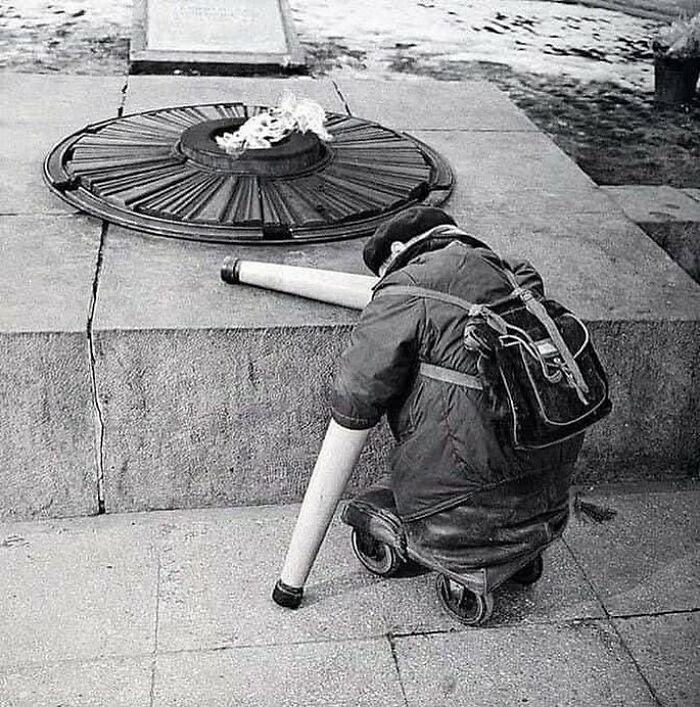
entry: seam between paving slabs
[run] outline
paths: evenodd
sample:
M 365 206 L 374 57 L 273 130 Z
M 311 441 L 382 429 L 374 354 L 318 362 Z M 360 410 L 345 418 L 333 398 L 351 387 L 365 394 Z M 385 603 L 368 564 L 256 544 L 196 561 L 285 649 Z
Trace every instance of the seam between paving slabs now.
M 98 251 L 92 285 L 91 297 L 86 328 L 86 333 L 89 351 L 91 386 L 95 434 L 96 462 L 96 486 L 98 514 L 105 514 L 104 479 L 104 419 L 100 399 L 96 371 L 96 354 L 94 338 L 94 318 L 96 309 L 100 278 L 104 254 L 104 247 L 108 226 L 107 221 L 102 221 Z
M 611 619 L 616 620 L 627 620 L 641 618 L 652 618 L 668 616 L 674 616 L 692 614 L 700 612 L 700 608 L 694 607 L 695 608 L 683 609 L 676 609 L 657 611 L 650 613 L 611 614 Z
M 568 549 L 576 564 L 604 611 L 607 623 L 614 632 L 630 659 L 649 692 L 656 705 L 663 707 L 663 704 L 659 698 L 655 690 L 647 678 L 632 651 L 612 619 L 613 619 L 597 589 L 588 575 L 579 559 L 567 542 L 566 538 L 562 537 L 562 541 Z
M 337 82 L 333 79 L 330 80 L 338 97 L 341 101 L 344 107 L 347 114 L 352 116 L 352 113 L 345 97 Z
M 207 646 L 170 650 L 159 650 L 156 657 L 167 656 L 190 655 L 202 653 L 213 653 L 242 650 L 275 649 L 287 647 L 298 647 L 319 644 L 336 644 L 378 642 L 387 639 L 388 633 L 383 633 L 359 637 L 351 637 L 326 640 L 303 640 L 268 643 L 255 643 L 236 645 Z M 82 656 L 44 661 L 38 660 L 21 661 L 0 666 L 0 676 L 21 669 L 27 669 L 108 661 L 113 660 L 132 660 L 149 659 L 154 657 L 153 651 L 135 651 L 127 653 L 107 653 L 91 656 Z M 448 635 L 461 634 L 468 635 L 469 630 L 443 629 L 416 633 L 404 634 L 392 633 L 393 640 L 421 636 Z M 504 626 L 484 627 L 470 630 L 489 631 L 496 631 L 506 628 L 514 628 L 515 624 Z M 597 623 L 606 619 L 585 619 L 586 622 Z M 557 625 L 571 625 L 572 622 L 558 622 Z
M 129 78 L 128 67 L 127 71 L 124 77 L 124 83 L 120 91 L 120 100 L 119 105 L 117 109 L 117 117 L 119 118 L 123 117 L 129 84 Z
M 390 631 L 386 635 L 390 648 L 392 658 L 395 670 L 398 680 L 405 707 L 409 707 L 409 703 L 407 697 L 401 674 L 398 658 L 396 651 L 396 644 L 394 636 Z
M 443 635 L 468 635 L 473 630 L 493 632 L 523 628 L 532 628 L 540 624 L 519 622 L 492 626 L 486 626 L 475 629 L 454 629 L 448 628 L 405 633 L 397 632 L 367 635 L 369 636 L 339 638 L 328 640 L 317 640 L 313 639 L 281 642 L 232 645 L 207 646 L 170 650 L 158 650 L 156 657 L 199 654 L 243 650 L 273 649 L 287 647 L 298 647 L 317 644 L 334 644 L 376 642 L 389 638 L 394 644 L 406 638 L 424 637 L 428 638 Z M 97 662 L 108 660 L 133 660 L 154 658 L 153 650 L 148 652 L 112 653 L 88 657 L 83 656 L 47 661 L 32 660 L 0 666 L 0 675 L 20 669 Z M 545 625 L 564 627 L 578 625 L 593 625 L 603 622 L 608 623 L 608 619 L 602 617 L 596 618 L 591 617 L 583 619 L 574 619 L 551 622 Z
M 162 565 L 161 554 L 161 548 L 158 546 L 158 559 L 156 585 L 155 623 L 154 630 L 154 643 L 151 662 L 151 676 L 149 696 L 149 706 L 153 707 L 155 698 L 155 692 L 158 648 L 159 626 L 160 593 L 161 583 L 161 569 Z

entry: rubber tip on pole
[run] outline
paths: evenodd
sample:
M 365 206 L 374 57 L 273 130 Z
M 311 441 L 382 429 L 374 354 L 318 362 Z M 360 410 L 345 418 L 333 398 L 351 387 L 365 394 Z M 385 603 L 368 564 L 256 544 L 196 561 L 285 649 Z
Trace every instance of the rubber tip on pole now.
M 230 284 L 239 284 L 239 258 L 227 257 L 223 262 L 221 269 L 221 280 Z
M 279 605 L 286 608 L 297 609 L 301 603 L 303 595 L 303 588 L 292 587 L 286 584 L 279 579 L 274 588 L 272 595 L 272 599 Z

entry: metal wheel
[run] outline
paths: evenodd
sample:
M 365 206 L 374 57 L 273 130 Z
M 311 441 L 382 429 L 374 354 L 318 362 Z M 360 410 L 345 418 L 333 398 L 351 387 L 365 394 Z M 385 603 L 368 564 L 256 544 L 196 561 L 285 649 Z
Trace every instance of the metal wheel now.
M 492 593 L 482 595 L 471 591 L 461 584 L 439 573 L 436 578 L 436 590 L 440 601 L 444 609 L 452 616 L 464 625 L 475 626 L 483 623 L 490 618 L 494 607 L 494 601 Z
M 402 561 L 394 548 L 378 540 L 368 533 L 353 529 L 351 539 L 353 551 L 359 560 L 369 571 L 378 576 L 385 577 L 393 576 L 401 566 Z
M 537 582 L 541 578 L 543 571 L 543 559 L 541 555 L 539 555 L 527 565 L 521 569 L 512 576 L 512 580 L 523 585 L 531 585 Z

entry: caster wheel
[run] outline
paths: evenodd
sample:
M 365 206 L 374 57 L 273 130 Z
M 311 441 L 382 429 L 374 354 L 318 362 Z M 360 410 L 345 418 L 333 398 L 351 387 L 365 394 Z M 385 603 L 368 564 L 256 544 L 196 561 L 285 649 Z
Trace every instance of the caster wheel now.
M 353 529 L 351 539 L 353 551 L 361 563 L 372 573 L 381 577 L 389 577 L 394 575 L 402 565 L 402 561 L 394 548 L 378 540 L 368 533 Z
M 476 594 L 457 582 L 439 573 L 436 579 L 436 588 L 439 600 L 446 611 L 460 622 L 466 625 L 475 626 L 483 623 L 489 619 L 494 607 L 494 600 L 491 592 L 484 595 Z
M 516 582 L 523 585 L 530 585 L 536 583 L 541 578 L 543 571 L 543 559 L 541 555 L 539 555 L 527 565 L 514 574 L 511 579 Z

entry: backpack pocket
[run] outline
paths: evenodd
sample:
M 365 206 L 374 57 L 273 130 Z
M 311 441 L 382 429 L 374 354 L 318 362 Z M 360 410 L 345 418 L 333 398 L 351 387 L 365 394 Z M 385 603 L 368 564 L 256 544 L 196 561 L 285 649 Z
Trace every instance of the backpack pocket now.
M 553 300 L 538 302 L 540 308 L 535 315 L 525 304 L 512 306 L 500 312 L 483 306 L 465 327 L 465 346 L 477 349 L 492 365 L 480 367 L 493 372 L 484 381 L 490 387 L 493 399 L 499 401 L 509 419 L 514 447 L 522 450 L 542 448 L 553 445 L 578 434 L 610 412 L 611 408 L 607 378 L 593 346 L 586 326 L 574 315 Z

